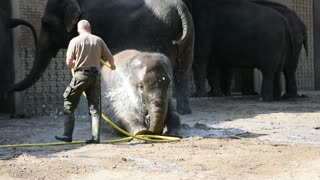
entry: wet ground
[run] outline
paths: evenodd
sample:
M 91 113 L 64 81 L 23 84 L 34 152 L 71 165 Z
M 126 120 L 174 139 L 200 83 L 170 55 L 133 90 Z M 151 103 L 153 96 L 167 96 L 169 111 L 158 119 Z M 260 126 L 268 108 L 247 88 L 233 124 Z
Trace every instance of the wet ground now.
M 140 179 L 148 179 L 158 177 L 152 175 L 158 175 L 172 179 L 220 179 L 320 179 L 320 160 L 320 92 L 304 92 L 309 98 L 277 102 L 261 102 L 254 96 L 243 97 L 239 96 L 233 97 L 209 98 L 191 98 L 191 104 L 194 114 L 181 116 L 182 122 L 182 128 L 179 134 L 182 138 L 181 142 L 169 143 L 147 143 L 136 141 L 112 145 L 103 144 L 97 145 L 72 145 L 57 147 L 43 147 L 7 149 L 0 149 L 0 179 L 6 178 L 39 179 L 58 179 L 62 178 L 73 179 L 86 178 L 117 179 L 129 179 L 133 177 Z M 41 143 L 56 142 L 53 136 L 62 133 L 63 125 L 61 116 L 53 116 L 19 119 L 11 119 L 3 116 L 0 120 L 0 145 L 22 143 Z M 84 140 L 90 137 L 90 125 L 89 118 L 85 116 L 78 116 L 75 127 L 74 140 Z M 114 139 L 119 137 L 103 130 L 102 139 Z M 34 164 L 41 163 L 43 167 Z M 42 168 L 47 167 L 47 172 Z M 153 174 L 145 174 L 149 171 Z

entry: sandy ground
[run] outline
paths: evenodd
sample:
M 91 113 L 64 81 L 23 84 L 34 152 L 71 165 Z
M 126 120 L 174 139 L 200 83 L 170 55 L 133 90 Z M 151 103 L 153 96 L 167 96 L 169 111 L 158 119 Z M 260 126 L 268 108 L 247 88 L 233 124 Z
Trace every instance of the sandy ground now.
M 118 144 L 76 145 L 70 145 L 54 147 L 10 148 L 6 149 L 0 149 L 0 179 L 153 179 L 189 179 L 224 179 L 228 180 L 237 179 L 290 179 L 313 180 L 320 179 L 320 92 L 305 92 L 310 98 L 296 100 L 268 103 L 259 101 L 256 97 L 191 98 L 193 114 L 181 116 L 183 125 L 180 134 L 183 138 L 180 142 L 164 143 L 147 143 L 140 141 L 135 141 Z M 62 133 L 62 119 L 58 116 L 24 119 L 0 119 L 0 145 L 20 143 L 36 143 L 55 142 L 54 135 Z M 83 140 L 90 137 L 89 122 L 86 117 L 78 117 L 73 140 Z M 104 132 L 101 139 L 115 139 L 114 135 Z

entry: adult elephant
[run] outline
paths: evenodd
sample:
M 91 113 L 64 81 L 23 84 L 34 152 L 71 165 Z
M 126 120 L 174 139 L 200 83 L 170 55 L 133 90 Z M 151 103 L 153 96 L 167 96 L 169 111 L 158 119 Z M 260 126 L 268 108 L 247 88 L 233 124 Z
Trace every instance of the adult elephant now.
M 101 69 L 102 93 L 102 111 L 115 122 L 130 133 L 135 135 L 140 134 L 155 134 L 159 135 L 163 134 L 164 127 L 169 134 L 176 132 L 180 127 L 180 118 L 172 106 L 171 95 L 172 97 L 172 82 L 173 78 L 171 61 L 163 54 L 159 53 L 141 52 L 134 50 L 126 50 L 119 53 L 114 56 L 117 70 L 113 71 L 105 66 Z
M 307 53 L 308 51 L 308 46 L 307 42 L 308 40 L 307 33 L 307 29 L 304 23 L 301 19 L 295 12 L 284 5 L 266 0 L 249 0 L 252 2 L 265 7 L 271 8 L 275 10 L 285 17 L 288 21 L 289 27 L 292 33 L 292 43 L 293 49 L 288 48 L 289 52 L 287 53 L 292 53 L 292 56 L 287 56 L 284 66 L 283 71 L 285 79 L 285 94 L 281 97 L 285 99 L 289 98 L 306 97 L 303 95 L 298 95 L 296 80 L 296 76 L 295 75 L 299 61 L 299 56 L 303 45 Z M 210 96 L 231 95 L 231 82 L 225 80 L 231 77 L 233 72 L 229 70 L 222 70 L 221 74 L 213 73 L 215 74 L 208 74 L 211 90 L 208 95 Z M 255 94 L 253 84 L 253 70 L 251 69 L 245 70 L 237 70 L 237 74 L 241 76 L 242 85 L 242 94 L 245 95 L 251 94 Z
M 193 64 L 195 84 L 196 85 L 197 95 L 206 95 L 205 82 L 207 74 L 213 74 L 220 70 L 227 71 L 234 67 L 241 68 L 257 68 L 263 73 L 262 92 L 262 97 L 263 101 L 279 100 L 281 95 L 280 75 L 287 56 L 290 56 L 288 48 L 292 48 L 292 42 L 290 30 L 286 19 L 274 10 L 243 0 L 213 0 L 211 1 L 193 1 L 192 5 L 192 9 L 195 26 L 196 39 L 195 44 L 195 63 Z M 226 81 L 231 82 L 231 78 L 227 77 Z
M 93 33 L 101 37 L 109 46 L 112 52 L 115 53 L 125 49 L 136 49 L 142 51 L 155 51 L 163 53 L 171 59 L 174 72 L 175 95 L 177 100 L 177 109 L 180 114 L 186 114 L 191 113 L 188 96 L 190 87 L 189 87 L 192 74 L 194 35 L 192 18 L 185 4 L 180 0 L 163 0 L 159 1 L 151 0 L 89 0 L 48 0 L 42 20 L 41 30 L 37 48 L 37 55 L 31 71 L 24 80 L 17 84 L 11 89 L 14 91 L 20 91 L 25 89 L 37 82 L 44 72 L 52 59 L 57 53 L 59 49 L 66 48 L 70 39 L 77 35 L 76 28 L 76 23 L 82 19 L 87 19 L 93 27 Z
M 298 94 L 296 79 L 296 75 L 295 74 L 298 66 L 300 53 L 304 45 L 306 54 L 308 55 L 308 43 L 307 28 L 303 21 L 294 11 L 283 5 L 278 3 L 273 2 L 266 0 L 252 0 L 253 2 L 263 6 L 272 8 L 283 15 L 288 21 L 291 30 L 293 35 L 292 37 L 293 45 L 293 57 L 288 56 L 285 63 L 283 71 L 285 79 L 285 85 L 286 91 L 282 98 L 288 98 L 305 97 Z

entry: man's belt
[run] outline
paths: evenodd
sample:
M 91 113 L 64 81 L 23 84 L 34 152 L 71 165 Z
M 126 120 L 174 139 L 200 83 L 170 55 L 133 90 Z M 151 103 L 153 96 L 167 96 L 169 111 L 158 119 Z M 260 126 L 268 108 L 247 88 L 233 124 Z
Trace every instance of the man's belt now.
M 88 68 L 77 68 L 76 67 L 75 72 L 79 72 L 77 71 L 82 72 L 90 72 L 97 73 L 98 71 L 99 70 L 95 67 L 92 67 Z

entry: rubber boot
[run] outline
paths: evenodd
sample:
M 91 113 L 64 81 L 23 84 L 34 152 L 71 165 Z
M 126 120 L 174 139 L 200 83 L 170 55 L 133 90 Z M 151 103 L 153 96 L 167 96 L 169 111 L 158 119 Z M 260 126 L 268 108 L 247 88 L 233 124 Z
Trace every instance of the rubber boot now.
M 92 139 L 86 141 L 87 144 L 99 144 L 100 142 L 100 122 L 101 124 L 99 116 L 95 116 L 93 117 L 92 118 Z
M 66 142 L 72 142 L 72 136 L 74 128 L 75 119 L 74 115 L 64 115 L 64 131 L 63 135 L 59 136 L 55 136 L 55 139 Z

